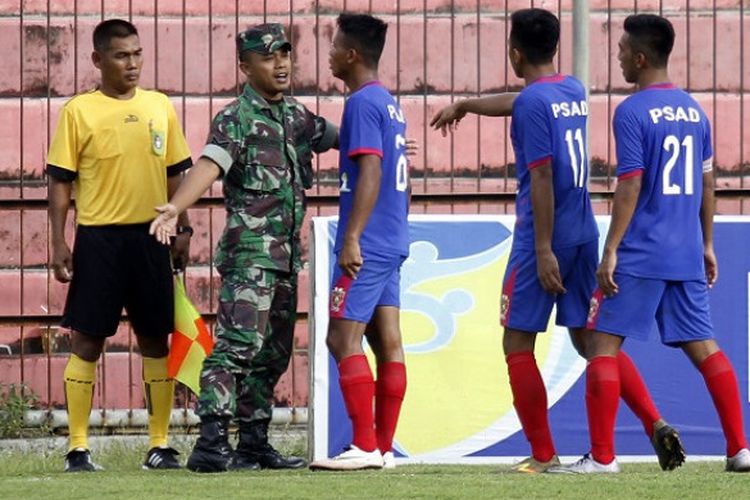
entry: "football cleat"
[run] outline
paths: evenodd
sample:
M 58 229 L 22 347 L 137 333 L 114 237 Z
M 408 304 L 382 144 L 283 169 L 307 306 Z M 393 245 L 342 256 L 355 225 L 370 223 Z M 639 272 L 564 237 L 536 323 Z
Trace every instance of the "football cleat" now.
M 344 452 L 333 458 L 316 461 L 310 464 L 309 469 L 314 470 L 347 471 L 352 470 L 379 469 L 383 469 L 383 457 L 378 449 L 368 452 L 360 449 L 354 445 L 350 445 Z
M 175 449 L 168 447 L 153 447 L 148 452 L 142 468 L 145 470 L 155 470 L 178 469 L 181 467 L 176 457 L 180 454 Z
M 654 424 L 655 430 L 651 442 L 657 455 L 659 464 L 662 470 L 669 471 L 673 470 L 685 463 L 686 455 L 678 433 L 674 428 L 660 420 Z
M 91 472 L 103 470 L 103 467 L 93 462 L 90 453 L 89 449 L 77 448 L 70 451 L 66 454 L 64 472 Z
M 388 451 L 382 454 L 383 462 L 383 469 L 396 469 L 396 464 L 395 457 L 392 451 Z
M 731 457 L 727 457 L 726 465 L 725 470 L 728 472 L 750 472 L 750 451 L 746 448 L 742 448 L 738 453 Z
M 531 457 L 529 457 L 515 465 L 511 468 L 511 472 L 533 474 L 546 472 L 552 467 L 559 467 L 561 464 L 557 455 L 554 455 L 548 462 L 541 462 Z
M 593 459 L 590 454 L 586 453 L 583 457 L 573 464 L 560 466 L 556 467 L 552 467 L 547 470 L 548 473 L 569 474 L 589 474 L 612 473 L 620 473 L 620 468 L 615 458 L 610 464 L 602 464 Z

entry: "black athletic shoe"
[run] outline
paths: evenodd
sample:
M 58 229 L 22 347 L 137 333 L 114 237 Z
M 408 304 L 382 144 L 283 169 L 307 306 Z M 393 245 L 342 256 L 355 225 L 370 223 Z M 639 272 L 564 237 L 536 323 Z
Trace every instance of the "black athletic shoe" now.
M 170 447 L 163 448 L 159 447 L 153 447 L 148 452 L 142 468 L 145 470 L 170 469 L 179 469 L 181 466 L 176 457 L 180 454 L 176 450 Z
M 93 462 L 91 459 L 90 450 L 78 448 L 67 452 L 65 459 L 65 472 L 91 472 L 104 470 L 101 466 Z
M 661 469 L 666 471 L 673 470 L 685 463 L 686 455 L 677 430 L 662 421 L 660 421 L 654 424 L 655 430 L 651 441 L 658 458 Z

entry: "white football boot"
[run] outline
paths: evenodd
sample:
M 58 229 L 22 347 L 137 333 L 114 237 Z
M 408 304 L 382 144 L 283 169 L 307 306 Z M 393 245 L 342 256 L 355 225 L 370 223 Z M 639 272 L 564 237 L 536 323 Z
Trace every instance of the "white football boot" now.
M 382 469 L 384 465 L 383 457 L 378 449 L 368 452 L 360 449 L 354 445 L 350 445 L 344 452 L 332 458 L 320 460 L 311 463 L 308 467 L 312 470 L 321 470 L 342 471 L 372 469 Z
M 589 453 L 587 453 L 575 463 L 547 469 L 546 473 L 571 474 L 589 474 L 612 473 L 620 473 L 620 468 L 615 458 L 610 464 L 602 464 L 593 459 Z

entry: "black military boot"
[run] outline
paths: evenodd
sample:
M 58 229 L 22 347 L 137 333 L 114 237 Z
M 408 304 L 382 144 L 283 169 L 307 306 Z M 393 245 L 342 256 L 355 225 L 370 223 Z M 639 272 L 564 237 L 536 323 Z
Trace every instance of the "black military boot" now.
M 261 468 L 270 469 L 295 469 L 304 467 L 308 464 L 303 458 L 291 456 L 292 457 L 284 457 L 268 443 L 268 426 L 271 419 L 263 419 L 250 422 L 240 422 L 239 433 L 239 441 L 237 446 L 235 463 L 256 464 Z
M 238 437 L 238 441 L 237 450 L 234 454 L 232 461 L 229 467 L 231 470 L 246 471 L 250 471 L 259 470 L 261 467 L 253 453 L 247 452 L 247 443 L 243 447 L 242 428 L 240 423 L 240 430 L 237 431 L 236 437 Z
M 187 462 L 187 468 L 194 472 L 206 473 L 227 471 L 233 456 L 233 451 L 228 440 L 228 432 L 229 418 L 223 417 L 201 417 L 200 435 Z

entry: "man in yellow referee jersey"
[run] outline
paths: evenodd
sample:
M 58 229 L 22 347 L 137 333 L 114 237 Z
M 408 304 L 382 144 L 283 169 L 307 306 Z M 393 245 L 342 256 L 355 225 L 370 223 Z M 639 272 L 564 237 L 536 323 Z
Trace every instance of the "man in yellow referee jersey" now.
M 58 282 L 70 282 L 62 323 L 71 330 L 72 353 L 64 371 L 64 383 L 69 421 L 70 441 L 64 469 L 70 472 L 97 470 L 101 468 L 92 461 L 87 440 L 97 361 L 102 352 L 105 340 L 116 333 L 123 307 L 127 310 L 143 359 L 143 381 L 149 417 L 149 448 L 144 465 L 146 469 L 178 468 L 177 452 L 167 446 L 167 433 L 173 398 L 174 382 L 167 375 L 168 334 L 173 330 L 173 287 L 169 250 L 148 235 L 149 224 L 156 214 L 153 207 L 164 204 L 177 189 L 181 172 L 192 165 L 190 153 L 173 106 L 164 94 L 138 88 L 143 55 L 136 28 L 126 20 L 112 19 L 101 23 L 94 29 L 92 61 L 101 74 L 101 82 L 97 89 L 72 97 L 62 109 L 47 160 L 52 248 L 50 265 Z M 191 230 L 184 215 L 172 251 L 176 265 L 186 264 Z M 67 245 L 64 232 L 72 190 L 75 194 L 77 228 L 73 253 Z

